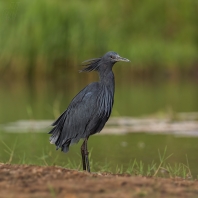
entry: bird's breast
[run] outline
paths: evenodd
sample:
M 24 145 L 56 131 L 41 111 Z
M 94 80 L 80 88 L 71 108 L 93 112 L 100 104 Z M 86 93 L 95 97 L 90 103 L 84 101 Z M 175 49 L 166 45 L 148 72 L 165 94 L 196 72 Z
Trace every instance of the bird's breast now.
M 98 112 L 100 117 L 108 117 L 110 116 L 113 105 L 114 99 L 114 92 L 111 90 L 107 88 L 109 87 L 103 86 L 99 93 L 97 100 L 97 105 L 99 112 Z

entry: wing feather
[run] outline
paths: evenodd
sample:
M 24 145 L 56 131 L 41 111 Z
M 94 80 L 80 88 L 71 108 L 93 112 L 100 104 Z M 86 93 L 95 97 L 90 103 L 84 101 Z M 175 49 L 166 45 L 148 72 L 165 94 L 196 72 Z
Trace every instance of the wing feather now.
M 52 124 L 55 127 L 48 133 L 52 134 L 50 138 L 50 142 L 56 145 L 57 149 L 61 148 L 62 152 L 63 151 L 68 153 L 70 144 L 77 143 L 81 138 L 85 138 L 97 132 L 100 132 L 109 118 L 111 113 L 111 111 L 113 104 L 113 93 L 108 90 L 108 88 L 102 85 L 97 82 L 92 83 L 83 89 L 71 102 L 66 111 L 62 113 L 60 117 Z

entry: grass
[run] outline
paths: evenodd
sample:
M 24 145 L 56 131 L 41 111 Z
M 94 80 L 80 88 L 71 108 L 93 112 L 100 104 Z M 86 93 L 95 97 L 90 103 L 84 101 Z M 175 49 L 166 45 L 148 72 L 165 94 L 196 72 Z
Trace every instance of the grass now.
M 127 169 L 126 167 L 125 169 L 123 165 L 117 165 L 113 170 L 111 164 L 107 159 L 105 162 L 106 163 L 102 165 L 97 162 L 95 164 L 91 158 L 91 151 L 89 156 L 90 160 L 90 164 L 92 172 L 107 172 L 115 174 L 125 174 L 141 176 L 152 177 L 180 178 L 185 179 L 193 179 L 193 177 L 191 173 L 187 155 L 186 156 L 186 164 L 180 163 L 171 164 L 166 161 L 174 154 L 171 154 L 167 155 L 167 148 L 166 146 L 162 153 L 158 150 L 159 159 L 159 163 L 152 161 L 150 165 L 149 163 L 146 167 L 144 163 L 141 159 L 139 162 L 135 159 L 135 160 L 129 162 Z M 63 165 L 63 167 L 71 169 L 81 170 L 82 164 L 81 165 L 81 161 L 79 158 L 79 162 L 73 161 L 69 159 L 68 159 L 66 164 Z
M 158 151 L 160 162 L 160 163 L 158 167 L 153 176 L 156 176 L 158 173 L 160 169 L 161 167 L 162 169 L 162 166 L 168 158 L 170 158 L 172 154 L 170 154 L 170 155 L 166 157 L 166 155 L 167 147 L 165 147 L 163 154 L 162 156 L 159 150 Z
M 165 68 L 177 73 L 183 69 L 188 70 L 197 62 L 197 11 L 198 3 L 194 0 L 167 1 L 165 0 L 157 2 L 152 0 L 141 2 L 137 0 L 131 1 L 114 1 L 114 3 L 103 1 L 67 1 L 43 0 L 29 1 L 25 0 L 19 1 L 15 0 L 11 1 L 0 1 L 0 21 L 1 25 L 0 32 L 0 71 L 11 74 L 16 73 L 20 76 L 26 75 L 30 77 L 35 75 L 43 77 L 43 74 L 50 74 L 54 76 L 54 72 L 58 71 L 61 76 L 62 69 L 69 65 L 76 66 L 83 60 L 100 55 L 110 50 L 118 51 L 120 54 L 132 59 L 133 65 L 141 71 L 146 70 L 154 71 L 160 67 L 162 71 Z
M 90 157 L 90 164 L 92 172 L 106 172 L 116 174 L 126 174 L 139 176 L 154 177 L 178 178 L 192 180 L 193 176 L 190 169 L 189 160 L 186 154 L 186 164 L 182 163 L 177 163 L 172 164 L 168 162 L 173 154 L 167 154 L 167 147 L 165 147 L 163 151 L 158 150 L 159 162 L 155 162 L 153 161 L 149 164 L 145 165 L 143 160 L 139 161 L 135 159 L 130 161 L 127 167 L 121 164 L 121 165 L 112 166 L 112 164 L 107 160 L 105 160 L 105 163 L 101 165 L 101 163 L 93 161 L 91 157 L 92 151 L 90 149 L 89 159 Z M 51 152 L 45 153 L 47 152 L 43 151 L 41 156 L 36 157 L 40 163 L 37 165 L 52 166 L 56 165 L 58 154 L 50 164 L 48 159 L 52 158 Z M 82 170 L 81 157 L 79 154 L 79 160 L 72 160 L 68 157 L 66 163 L 64 162 L 61 166 L 65 168 L 71 169 Z M 16 141 L 12 148 L 8 146 L 5 142 L 1 140 L 1 144 L 2 143 L 6 149 L 4 151 L 8 156 L 8 160 L 4 163 L 12 164 L 16 147 Z M 34 164 L 28 160 L 24 152 L 22 157 L 20 157 L 19 164 Z
M 16 145 L 16 142 L 14 143 L 13 148 L 9 147 L 4 141 L 0 140 L 1 142 L 6 148 L 4 151 L 8 154 L 9 158 L 7 162 L 5 163 L 11 164 L 11 163 L 13 159 L 14 154 Z

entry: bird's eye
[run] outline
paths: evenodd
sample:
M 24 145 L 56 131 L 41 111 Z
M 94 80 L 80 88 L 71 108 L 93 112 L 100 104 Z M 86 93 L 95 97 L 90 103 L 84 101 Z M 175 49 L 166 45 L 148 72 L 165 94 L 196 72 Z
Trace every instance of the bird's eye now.
M 110 58 L 113 58 L 113 56 L 110 56 Z

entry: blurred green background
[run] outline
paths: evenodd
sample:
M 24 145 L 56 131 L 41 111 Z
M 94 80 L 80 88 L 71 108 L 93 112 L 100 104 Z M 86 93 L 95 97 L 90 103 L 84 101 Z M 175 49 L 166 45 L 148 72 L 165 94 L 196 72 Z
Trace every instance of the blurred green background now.
M 131 64 L 124 64 L 118 63 L 114 68 L 116 83 L 115 105 L 112 116 L 140 116 L 170 109 L 177 112 L 187 112 L 198 111 L 198 93 L 197 89 L 198 75 L 198 1 L 194 0 L 166 1 L 168 0 L 156 1 L 152 0 L 142 1 L 135 0 L 131 1 L 90 1 L 86 0 L 82 1 L 44 0 L 36 0 L 32 1 L 26 0 L 18 1 L 0 0 L 0 97 L 1 101 L 0 112 L 0 123 L 22 119 L 54 119 L 65 109 L 72 98 L 81 89 L 89 83 L 97 80 L 97 74 L 93 72 L 86 74 L 79 74 L 80 65 L 84 60 L 101 56 L 108 51 L 112 50 L 131 60 Z M 12 113 L 15 108 L 16 114 Z
M 108 51 L 114 51 L 131 60 L 130 64 L 117 63 L 114 68 L 116 83 L 115 101 L 112 116 L 131 116 L 136 117 L 144 115 L 171 116 L 181 112 L 198 112 L 198 16 L 198 0 L 163 0 L 159 1 L 153 0 L 133 0 L 111 1 L 97 0 L 93 1 L 87 0 L 36 0 L 32 1 L 26 0 L 0 0 L 0 126 L 6 123 L 21 120 L 54 120 L 64 111 L 73 97 L 85 86 L 89 83 L 97 80 L 97 73 L 79 74 L 80 65 L 84 60 L 101 56 Z M 198 138 L 178 138 L 171 135 L 159 135 L 153 136 L 146 134 L 129 134 L 117 136 L 113 135 L 103 136 L 93 136 L 90 140 L 90 146 L 94 160 L 104 166 L 107 161 L 120 166 L 136 158 L 147 164 L 158 159 L 157 148 L 164 149 L 167 145 L 168 153 L 176 153 L 171 163 L 184 162 L 188 155 L 193 172 L 197 177 L 197 155 L 198 149 L 195 143 Z M 0 129 L 1 141 L 0 161 L 9 163 L 11 154 L 14 150 L 13 163 L 38 163 L 43 160 L 49 160 L 48 164 L 62 165 L 65 159 L 70 159 L 78 164 L 80 160 L 79 153 L 80 144 L 71 148 L 72 152 L 66 155 L 60 152 L 55 152 L 54 146 L 50 145 L 47 134 L 38 134 L 30 131 L 26 134 L 13 134 L 5 132 Z M 127 142 L 128 147 L 124 150 L 119 148 L 122 142 Z M 139 153 L 138 142 L 146 145 Z M 106 153 L 105 158 L 100 154 Z M 197 135 L 198 130 L 192 132 Z
M 138 72 L 139 75 L 159 75 L 159 72 L 167 72 L 174 76 L 188 73 L 192 75 L 198 72 L 198 19 L 197 15 L 198 9 L 198 1 L 194 0 L 166 0 L 158 1 L 154 0 L 140 1 L 136 0 L 110 1 L 69 0 L 65 1 L 61 0 L 36 0 L 32 1 L 26 0 L 17 1 L 11 0 L 0 0 L 0 69 L 1 75 L 10 79 L 10 75 L 16 78 L 25 78 L 50 76 L 54 78 L 59 78 L 58 73 L 67 72 L 69 67 L 76 67 L 84 60 L 94 57 L 101 56 L 108 51 L 115 51 L 131 60 L 133 67 L 132 72 Z

